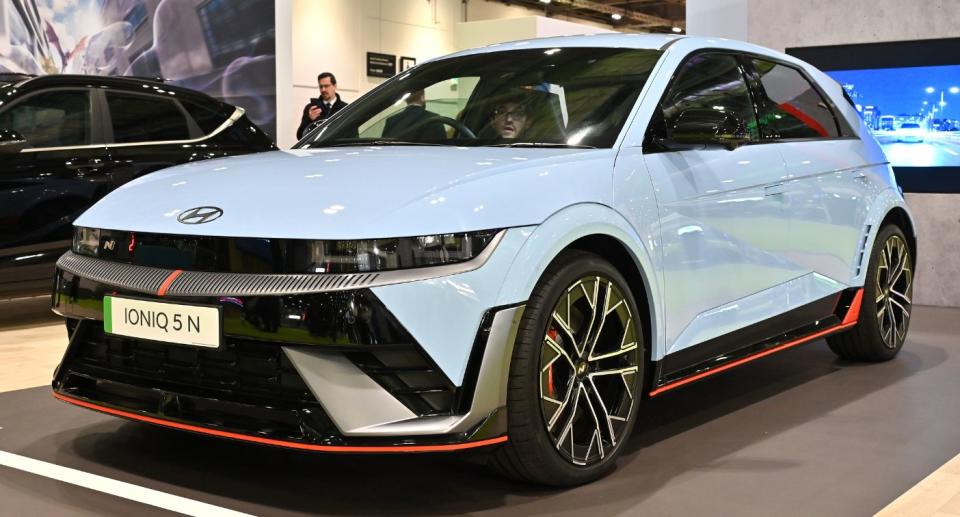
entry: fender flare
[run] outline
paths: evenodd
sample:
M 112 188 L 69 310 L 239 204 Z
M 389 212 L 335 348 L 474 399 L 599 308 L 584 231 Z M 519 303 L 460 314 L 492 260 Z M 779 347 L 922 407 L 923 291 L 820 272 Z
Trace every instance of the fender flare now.
M 873 248 L 877 236 L 880 230 L 880 225 L 894 209 L 901 209 L 905 212 L 910 228 L 903 229 L 909 239 L 916 240 L 916 224 L 910 210 L 902 196 L 894 188 L 889 188 L 880 193 L 875 199 L 865 220 L 863 232 L 866 239 L 864 245 L 864 254 L 859 263 L 855 265 L 860 267 L 859 274 L 854 275 L 855 271 L 851 271 L 851 286 L 860 286 L 864 285 L 867 272 L 870 253 Z M 866 233 L 868 225 L 870 230 Z
M 605 205 L 594 203 L 583 203 L 566 207 L 548 217 L 543 223 L 534 227 L 517 254 L 508 270 L 497 298 L 497 305 L 508 305 L 528 300 L 541 276 L 558 255 L 578 239 L 595 235 L 607 236 L 617 240 L 627 251 L 632 258 L 642 280 L 650 312 L 651 355 L 655 360 L 659 358 L 662 350 L 662 330 L 664 323 L 658 264 L 660 260 L 650 250 L 659 247 L 659 235 L 649 235 L 650 242 L 646 242 L 620 213 Z

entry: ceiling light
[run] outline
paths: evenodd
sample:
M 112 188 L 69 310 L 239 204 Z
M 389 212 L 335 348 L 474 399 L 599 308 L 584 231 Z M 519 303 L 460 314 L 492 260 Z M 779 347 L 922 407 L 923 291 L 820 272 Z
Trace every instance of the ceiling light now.
M 622 15 L 618 13 L 612 13 L 611 16 L 612 19 L 616 21 L 618 21 L 622 19 Z
M 675 26 L 673 27 L 672 28 L 672 32 L 677 33 L 681 33 L 683 29 L 677 26 Z
M 542 3 L 546 4 L 550 4 L 551 2 L 551 0 L 538 0 Z

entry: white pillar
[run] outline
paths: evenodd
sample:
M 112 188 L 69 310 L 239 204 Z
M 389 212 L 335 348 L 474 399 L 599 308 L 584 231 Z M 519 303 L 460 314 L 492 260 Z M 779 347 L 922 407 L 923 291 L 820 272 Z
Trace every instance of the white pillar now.
M 276 80 L 276 123 L 277 145 L 281 148 L 288 148 L 296 143 L 292 128 L 296 128 L 299 123 L 296 113 L 291 111 L 292 95 L 291 87 L 293 83 L 292 50 L 292 26 L 293 2 L 288 0 L 276 0 L 275 4 Z
M 686 33 L 693 36 L 705 36 L 718 37 L 748 41 L 748 0 L 686 0 Z

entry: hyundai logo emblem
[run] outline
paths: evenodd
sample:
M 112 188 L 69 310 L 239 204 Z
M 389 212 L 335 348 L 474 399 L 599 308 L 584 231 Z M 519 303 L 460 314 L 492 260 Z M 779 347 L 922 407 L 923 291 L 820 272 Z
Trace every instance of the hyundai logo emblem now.
M 183 212 L 177 216 L 178 222 L 185 224 L 201 224 L 209 222 L 219 218 L 223 214 L 223 210 L 219 208 L 210 206 L 203 206 L 190 209 Z

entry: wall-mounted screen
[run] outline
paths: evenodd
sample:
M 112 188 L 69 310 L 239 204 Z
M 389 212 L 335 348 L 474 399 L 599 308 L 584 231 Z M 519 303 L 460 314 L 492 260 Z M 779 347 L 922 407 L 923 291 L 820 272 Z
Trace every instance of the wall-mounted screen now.
M 790 48 L 787 52 L 818 67 L 843 86 L 867 126 L 882 146 L 889 161 L 893 165 L 899 182 L 905 191 L 924 192 L 960 192 L 960 52 L 960 39 L 942 39 L 819 47 Z
M 943 66 L 833 71 L 826 72 L 844 86 L 870 130 L 881 144 L 890 162 L 897 167 L 960 167 L 960 65 Z

